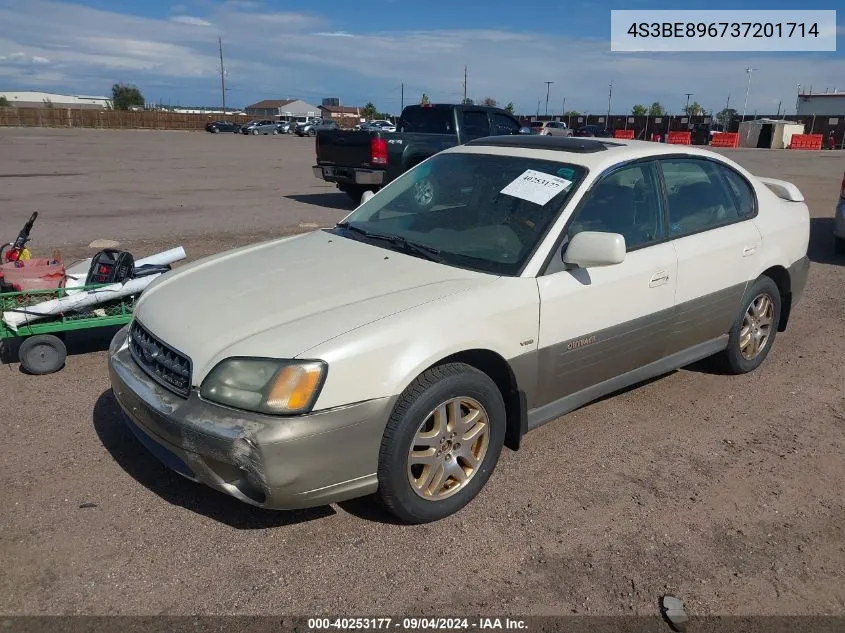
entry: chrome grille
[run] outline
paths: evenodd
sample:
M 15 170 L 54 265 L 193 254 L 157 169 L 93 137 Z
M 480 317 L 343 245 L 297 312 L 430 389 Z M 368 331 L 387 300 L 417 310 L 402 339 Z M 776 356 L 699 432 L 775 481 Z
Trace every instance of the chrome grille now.
M 189 358 L 154 337 L 136 321 L 132 322 L 129 334 L 129 348 L 131 355 L 137 364 L 152 378 L 169 390 L 183 397 L 188 397 L 191 384 L 191 362 Z

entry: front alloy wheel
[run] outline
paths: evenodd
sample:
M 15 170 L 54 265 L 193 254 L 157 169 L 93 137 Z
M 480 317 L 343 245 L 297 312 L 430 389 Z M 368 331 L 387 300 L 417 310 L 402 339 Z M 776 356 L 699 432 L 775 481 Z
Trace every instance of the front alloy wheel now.
M 471 398 L 452 398 L 434 409 L 418 428 L 408 455 L 408 477 L 414 492 L 423 499 L 436 500 L 444 499 L 456 493 L 469 483 L 478 471 L 478 467 L 483 461 L 489 445 L 490 433 L 488 417 L 485 409 L 479 402 Z
M 385 429 L 379 454 L 378 477 L 378 495 L 388 510 L 401 520 L 408 523 L 424 523 L 438 520 L 457 512 L 472 500 L 485 485 L 497 463 L 503 446 L 506 426 L 506 413 L 503 399 L 498 387 L 488 375 L 473 367 L 462 363 L 451 363 L 433 367 L 416 378 L 399 397 Z

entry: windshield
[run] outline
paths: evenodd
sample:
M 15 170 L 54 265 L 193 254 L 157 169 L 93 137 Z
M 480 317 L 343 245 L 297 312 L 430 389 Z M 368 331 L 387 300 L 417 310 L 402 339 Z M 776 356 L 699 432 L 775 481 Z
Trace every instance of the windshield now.
M 441 153 L 410 170 L 351 213 L 334 231 L 340 235 L 369 242 L 380 247 L 403 251 L 403 241 L 437 251 L 438 260 L 446 264 L 499 275 L 517 276 L 584 176 L 584 167 L 555 161 L 520 157 L 469 153 Z M 400 238 L 392 242 L 385 240 L 384 235 Z M 363 232 L 375 234 L 369 238 Z

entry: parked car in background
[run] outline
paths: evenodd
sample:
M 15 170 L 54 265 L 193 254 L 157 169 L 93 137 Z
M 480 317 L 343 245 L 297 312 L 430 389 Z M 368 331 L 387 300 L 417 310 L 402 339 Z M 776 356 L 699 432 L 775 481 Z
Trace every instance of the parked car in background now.
M 250 505 L 279 510 L 317 506 L 375 494 L 401 522 L 426 523 L 455 514 L 475 498 L 493 473 L 504 445 L 518 451 L 524 435 L 590 402 L 709 357 L 729 374 L 748 374 L 763 364 L 800 301 L 808 275 L 809 211 L 800 191 L 787 181 L 756 177 L 723 155 L 695 147 L 641 142 L 517 135 L 482 138 L 442 151 L 403 174 L 333 227 L 250 246 L 171 271 L 146 289 L 134 309 L 132 323 L 117 333 L 108 351 L 112 392 L 142 445 L 171 469 Z M 509 460 L 509 471 L 530 496 L 545 483 Z M 622 434 L 594 447 L 596 459 L 623 446 Z M 238 301 L 223 301 L 208 288 L 237 288 Z M 763 407 L 766 399 L 743 381 L 734 386 Z M 420 204 L 417 184 L 427 181 L 434 204 Z M 564 469 L 571 465 L 561 451 L 543 468 Z M 445 108 L 447 119 L 460 126 L 462 110 Z M 485 501 L 502 514 L 500 498 Z
M 541 129 L 543 129 L 543 122 L 541 121 L 530 121 L 528 125 L 529 128 L 535 133 L 539 134 Z
M 380 129 L 387 132 L 396 132 L 396 127 L 392 122 L 385 120 L 375 120 L 370 122 L 371 125 Z
M 213 121 L 207 123 L 205 128 L 208 132 L 213 133 L 229 132 L 234 133 L 238 133 L 242 125 L 231 121 Z
M 845 255 L 845 174 L 843 174 L 843 180 L 842 180 L 839 200 L 836 208 L 835 215 L 834 229 L 835 249 L 837 253 Z
M 321 120 L 316 120 L 296 127 L 296 134 L 301 137 L 306 136 L 315 137 L 319 131 L 339 130 L 340 128 L 337 122 L 331 119 L 325 119 Z
M 578 137 L 589 137 L 610 138 L 614 137 L 611 131 L 601 126 L 589 124 L 583 126 L 574 132 L 573 136 Z
M 280 134 L 289 134 L 291 131 L 292 125 L 291 121 L 278 121 L 277 124 L 277 128 Z
M 538 130 L 538 134 L 549 136 L 559 136 L 568 137 L 573 135 L 572 130 L 564 122 L 558 121 L 548 121 L 543 123 L 542 127 Z
M 271 134 L 279 134 L 278 122 L 271 120 L 256 120 L 248 123 L 242 127 L 241 132 L 245 134 L 257 135 L 262 134 L 266 135 Z
M 396 132 L 388 132 L 375 126 L 358 130 L 321 131 L 317 138 L 317 164 L 313 166 L 314 176 L 334 184 L 358 203 L 365 191 L 375 192 L 415 165 L 443 150 L 484 136 L 524 134 L 524 129 L 515 117 L 503 109 L 482 106 L 446 104 L 422 104 L 405 107 L 398 121 Z M 417 185 L 420 204 L 433 200 L 434 192 L 423 179 Z

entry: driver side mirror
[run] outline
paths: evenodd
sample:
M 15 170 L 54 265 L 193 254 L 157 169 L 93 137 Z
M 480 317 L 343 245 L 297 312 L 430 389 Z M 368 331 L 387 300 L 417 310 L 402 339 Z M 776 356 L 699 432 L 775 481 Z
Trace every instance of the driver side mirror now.
M 624 236 L 616 233 L 588 231 L 582 231 L 574 235 L 562 255 L 563 263 L 583 268 L 588 268 L 615 265 L 623 262 L 626 254 L 626 245 Z

